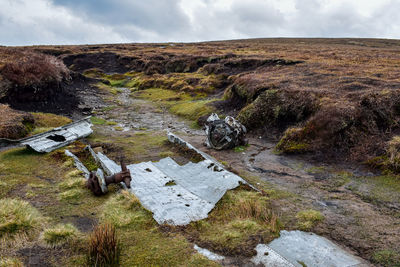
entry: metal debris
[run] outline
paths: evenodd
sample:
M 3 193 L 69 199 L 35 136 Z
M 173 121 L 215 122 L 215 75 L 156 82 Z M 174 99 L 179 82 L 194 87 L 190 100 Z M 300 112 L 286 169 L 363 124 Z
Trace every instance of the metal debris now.
M 330 266 L 334 267 L 367 266 L 362 261 L 362 260 L 350 254 L 339 247 L 332 242 L 325 238 L 312 233 L 308 233 L 300 231 L 286 231 L 284 230 L 280 232 L 280 237 L 272 241 L 269 245 L 262 244 L 256 245 L 257 255 L 252 260 L 256 265 L 261 263 L 265 266 L 299 266 Z
M 0 139 L 0 146 L 7 146 L 12 145 L 16 146 L 25 145 L 40 153 L 47 153 L 67 145 L 81 138 L 83 138 L 89 135 L 93 132 L 91 128 L 92 124 L 90 121 L 90 117 L 86 117 L 86 118 L 79 120 L 61 127 L 55 128 L 49 131 L 29 137 L 17 140 Z
M 77 169 L 83 172 L 86 179 L 88 179 L 90 174 L 89 170 L 87 169 L 79 159 L 79 158 L 72 153 L 68 150 L 65 150 L 65 154 L 70 157 L 74 160 L 74 164 Z
M 217 114 L 213 113 L 209 117 L 206 122 L 205 126 L 205 130 L 207 137 L 205 142 L 206 146 L 218 150 L 229 149 L 238 146 L 247 144 L 247 140 L 245 138 L 246 128 L 235 119 L 231 116 L 227 116 L 224 121 L 220 119 Z
M 198 163 L 194 163 L 190 162 L 183 166 L 178 165 L 174 160 L 168 157 L 163 159 L 158 162 L 144 162 L 127 166 L 132 178 L 130 191 L 137 196 L 143 206 L 147 209 L 153 212 L 153 218 L 160 224 L 185 225 L 191 222 L 206 218 L 215 205 L 225 193 L 228 190 L 235 188 L 241 184 L 247 184 L 242 178 L 226 170 L 217 162 L 203 152 L 198 152 L 206 159 Z M 101 153 L 97 153 L 96 156 L 103 169 L 113 174 L 121 171 L 121 167 Z M 169 134 L 167 138 L 185 145 L 191 149 L 198 151 L 192 146 L 173 134 Z
M 251 261 L 258 266 L 259 265 L 261 264 L 265 266 L 272 267 L 294 267 L 298 265 L 294 265 L 290 262 L 265 244 L 258 244 L 255 249 L 257 251 L 257 255 L 252 258 Z
M 201 254 L 207 258 L 214 261 L 221 261 L 225 259 L 225 257 L 212 252 L 206 249 L 200 247 L 195 244 L 194 247 L 194 248 L 197 252 Z
M 127 168 L 125 164 L 121 161 L 121 168 L 122 168 L 121 172 L 105 177 L 103 172 L 100 168 L 99 170 L 98 168 L 96 172 L 91 172 L 89 178 L 87 182 L 87 188 L 91 190 L 94 194 L 98 196 L 106 194 L 108 190 L 107 186 L 114 183 L 121 183 L 123 182 L 129 189 L 130 187 L 131 177 L 130 172 Z

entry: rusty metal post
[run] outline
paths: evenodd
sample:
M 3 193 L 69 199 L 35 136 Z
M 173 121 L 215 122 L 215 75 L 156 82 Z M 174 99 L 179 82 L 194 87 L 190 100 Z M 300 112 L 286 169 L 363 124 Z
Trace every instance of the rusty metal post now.
M 110 184 L 116 184 L 122 182 L 124 182 L 127 187 L 130 188 L 131 177 L 130 172 L 127 168 L 123 161 L 121 161 L 121 167 L 122 171 L 113 175 L 105 177 L 103 175 L 102 171 L 92 172 L 90 174 L 89 178 L 87 182 L 87 188 L 90 190 L 97 196 L 103 195 L 107 193 L 107 186 Z

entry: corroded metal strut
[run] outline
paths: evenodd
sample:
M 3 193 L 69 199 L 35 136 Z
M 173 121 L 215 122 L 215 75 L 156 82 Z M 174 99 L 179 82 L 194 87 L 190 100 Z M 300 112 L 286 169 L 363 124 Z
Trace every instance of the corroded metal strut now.
M 110 184 L 116 184 L 122 182 L 124 182 L 127 187 L 130 188 L 131 178 L 130 172 L 127 168 L 125 164 L 121 161 L 121 167 L 122 171 L 113 175 L 104 177 L 103 173 L 102 172 L 98 170 L 97 172 L 91 172 L 87 181 L 87 188 L 89 189 L 97 196 L 103 195 L 107 193 L 107 186 Z

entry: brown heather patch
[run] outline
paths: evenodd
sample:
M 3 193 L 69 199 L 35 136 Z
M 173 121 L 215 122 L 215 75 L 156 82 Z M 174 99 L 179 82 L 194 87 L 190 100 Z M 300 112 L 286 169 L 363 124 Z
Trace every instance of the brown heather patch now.
M 66 46 L 42 46 L 32 47 L 36 51 L 59 56 L 71 70 L 82 72 L 92 68 L 97 68 L 108 74 L 110 83 L 121 86 L 144 89 L 155 87 L 170 90 L 201 93 L 218 97 L 225 91 L 225 100 L 214 104 L 230 115 L 238 115 L 250 130 L 260 130 L 265 134 L 280 139 L 288 128 L 293 127 L 303 129 L 301 135 L 295 135 L 296 140 L 292 140 L 286 135 L 285 143 L 289 145 L 294 142 L 301 144 L 300 148 L 307 144 L 307 149 L 294 149 L 298 152 L 324 153 L 328 157 L 336 154 L 357 160 L 363 160 L 385 152 L 384 144 L 398 131 L 400 75 L 398 63 L 400 59 L 399 41 L 393 40 L 365 39 L 294 39 L 256 39 L 180 44 L 129 44 Z M 113 73 L 135 73 L 129 78 L 119 81 Z M 0 56 L 0 62 L 6 62 L 11 57 L 2 52 Z M 267 91 L 276 91 L 276 96 L 268 95 Z M 19 51 L 27 48 L 14 48 Z
M 24 112 L 14 110 L 6 105 L 0 104 L 0 138 L 17 139 L 25 136 L 33 128 L 34 118 L 31 114 Z

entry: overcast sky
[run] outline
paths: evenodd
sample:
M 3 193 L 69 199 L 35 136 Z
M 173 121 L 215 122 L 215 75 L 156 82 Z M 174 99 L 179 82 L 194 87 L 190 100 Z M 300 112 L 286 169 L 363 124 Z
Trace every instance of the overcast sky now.
M 182 42 L 264 37 L 372 37 L 400 39 L 400 0 L 0 0 L 0 45 L 65 44 L 111 43 L 132 42 Z

